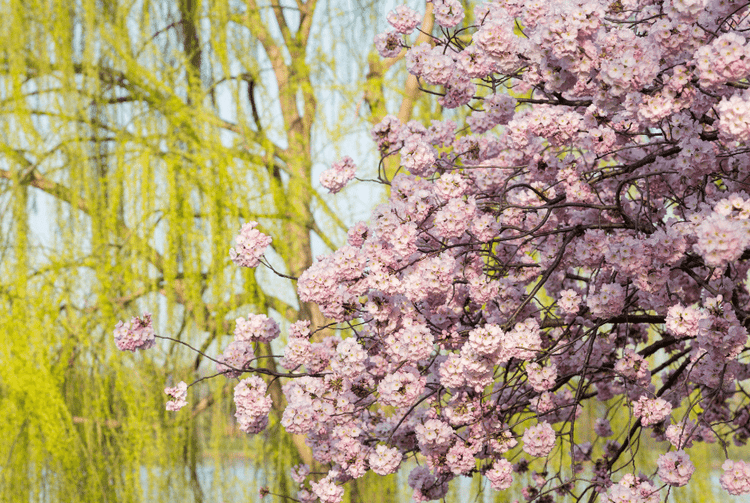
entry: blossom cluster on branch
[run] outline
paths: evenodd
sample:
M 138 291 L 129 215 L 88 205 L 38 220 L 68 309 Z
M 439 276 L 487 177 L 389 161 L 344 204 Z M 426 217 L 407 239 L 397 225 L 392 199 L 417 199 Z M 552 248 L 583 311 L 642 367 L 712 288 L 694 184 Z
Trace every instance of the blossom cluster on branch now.
M 370 471 L 383 475 L 407 467 L 415 501 L 442 499 L 454 478 L 481 474 L 495 490 L 508 490 L 519 473 L 532 471 L 531 483 L 520 491 L 528 501 L 550 502 L 565 497 L 616 502 L 656 502 L 672 487 L 686 486 L 695 470 L 689 449 L 698 442 L 718 442 L 727 456 L 729 442 L 743 447 L 750 436 L 750 396 L 742 383 L 750 377 L 748 353 L 750 242 L 750 75 L 748 2 L 720 0 L 501 0 L 478 5 L 470 17 L 456 0 L 433 0 L 440 35 L 414 47 L 408 44 L 420 16 L 405 6 L 387 16 L 394 30 L 376 36 L 375 45 L 383 57 L 396 57 L 404 48 L 407 68 L 442 107 L 469 109 L 465 127 L 450 120 L 403 124 L 390 115 L 371 130 L 383 158 L 398 155 L 401 168 L 393 179 L 379 178 L 390 186 L 390 198 L 350 230 L 347 244 L 313 264 L 297 281 L 300 300 L 317 303 L 340 333 L 322 338 L 304 321 L 293 324 L 280 366 L 289 369 L 283 389 L 287 404 L 280 423 L 291 433 L 305 435 L 315 460 L 330 470 L 322 479 L 301 468 L 295 472 L 301 501 L 339 502 L 341 485 Z M 230 378 L 252 371 L 253 345 L 280 334 L 270 318 L 239 318 L 234 340 L 220 359 L 219 368 Z M 246 431 L 258 431 L 271 404 L 258 376 L 237 385 L 238 418 Z M 245 226 L 232 259 L 252 268 L 271 241 Z M 750 464 L 727 458 L 720 481 L 730 494 L 750 493 Z M 320 182 L 335 193 L 353 178 L 353 163 L 348 158 L 325 173 Z M 640 437 L 647 436 L 662 450 L 655 466 L 635 466 Z M 593 440 L 582 431 L 584 409 L 596 416 Z M 125 329 L 117 325 L 118 347 Z

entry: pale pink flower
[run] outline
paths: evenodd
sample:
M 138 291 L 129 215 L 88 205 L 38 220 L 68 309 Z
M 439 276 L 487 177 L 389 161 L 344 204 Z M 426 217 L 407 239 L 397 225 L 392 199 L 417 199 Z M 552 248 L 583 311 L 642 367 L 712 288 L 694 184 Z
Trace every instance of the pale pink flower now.
M 166 402 L 166 411 L 178 411 L 182 408 L 187 405 L 187 385 L 184 381 L 180 381 L 175 387 L 168 387 L 163 391 L 174 399 Z

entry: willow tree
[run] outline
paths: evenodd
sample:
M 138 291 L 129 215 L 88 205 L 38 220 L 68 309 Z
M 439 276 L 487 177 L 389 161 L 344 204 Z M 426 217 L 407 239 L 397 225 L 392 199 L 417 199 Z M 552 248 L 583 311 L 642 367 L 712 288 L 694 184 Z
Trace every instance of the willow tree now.
M 0 304 L 0 497 L 4 501 L 138 501 L 141 497 L 203 500 L 207 493 L 196 472 L 200 450 L 221 436 L 223 426 L 202 411 L 226 406 L 220 383 L 205 391 L 187 419 L 167 418 L 163 411 L 165 383 L 207 374 L 210 366 L 192 352 L 181 352 L 178 345 L 162 346 L 156 356 L 126 358 L 114 352 L 111 335 L 115 320 L 157 308 L 158 332 L 202 350 L 221 345 L 239 314 L 266 311 L 281 320 L 309 319 L 317 327 L 327 323 L 315 306 L 297 300 L 292 283 L 272 288 L 252 271 L 240 273 L 230 263 L 227 251 L 242 223 L 254 219 L 273 239 L 274 265 L 296 277 L 312 263 L 314 238 L 333 249 L 341 241 L 345 224 L 314 187 L 315 134 L 327 136 L 320 100 L 337 96 L 329 75 L 339 75 L 334 57 L 320 58 L 342 37 L 331 35 L 337 29 L 362 36 L 363 48 L 372 38 L 364 6 L 344 25 L 335 6 L 312 0 L 285 3 L 219 0 L 81 0 L 76 2 L 10 0 L 0 4 L 0 225 L 2 230 Z M 304 442 L 280 434 L 272 426 L 266 448 L 283 465 L 310 457 Z M 385 113 L 384 77 L 390 63 L 371 70 L 364 93 L 372 114 L 363 118 L 376 123 Z M 407 113 L 416 88 L 404 95 Z M 353 110 L 349 127 L 358 127 Z M 277 468 L 266 463 L 264 476 Z

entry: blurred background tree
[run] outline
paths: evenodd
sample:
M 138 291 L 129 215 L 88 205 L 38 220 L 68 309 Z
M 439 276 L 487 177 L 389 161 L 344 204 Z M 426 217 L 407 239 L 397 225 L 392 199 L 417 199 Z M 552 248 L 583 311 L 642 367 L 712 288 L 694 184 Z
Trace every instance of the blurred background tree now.
M 415 79 L 408 80 L 396 58 L 384 62 L 366 57 L 390 4 L 305 0 L 279 2 L 216 0 L 7 0 L 0 5 L 0 268 L 0 501 L 232 501 L 236 475 L 227 462 L 230 453 L 248 453 L 258 484 L 269 483 L 276 492 L 289 492 L 288 467 L 311 456 L 302 439 L 286 435 L 277 421 L 256 440 L 237 435 L 230 418 L 232 384 L 221 378 L 191 389 L 191 411 L 166 415 L 164 385 L 210 375 L 214 364 L 175 344 L 160 344 L 156 352 L 136 355 L 117 353 L 111 339 L 115 322 L 148 311 L 154 312 L 156 333 L 187 342 L 203 351 L 217 353 L 228 343 L 236 317 L 265 311 L 282 324 L 304 318 L 321 327 L 325 321 L 315 306 L 299 302 L 293 285 L 256 270 L 237 270 L 227 255 L 242 222 L 255 219 L 274 240 L 271 261 L 277 269 L 296 277 L 313 262 L 313 253 L 343 244 L 349 220 L 365 209 L 353 202 L 343 211 L 316 189 L 318 173 L 354 140 L 391 110 L 404 120 L 413 115 L 418 91 Z M 350 498 L 368 502 L 368 482 L 354 488 Z M 219 455 L 208 476 L 202 458 L 210 451 Z M 277 406 L 283 404 L 277 380 L 271 388 Z M 428 10 L 423 26 L 429 32 L 433 25 Z M 365 140 L 359 154 L 365 157 L 372 147 Z M 243 480 L 244 487 L 257 492 L 253 481 Z M 393 481 L 379 486 L 395 492 Z

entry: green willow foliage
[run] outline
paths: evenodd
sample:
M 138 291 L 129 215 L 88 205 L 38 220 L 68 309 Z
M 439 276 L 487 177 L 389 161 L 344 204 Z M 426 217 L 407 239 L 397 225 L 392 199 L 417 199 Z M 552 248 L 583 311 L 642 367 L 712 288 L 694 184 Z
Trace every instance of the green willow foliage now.
M 336 130 L 322 128 L 320 99 L 330 100 L 338 92 L 330 83 L 342 72 L 329 50 L 346 38 L 331 36 L 340 9 L 312 0 L 285 3 L 283 8 L 252 0 L 3 0 L 0 4 L 0 370 L 0 501 L 214 501 L 253 500 L 261 483 L 278 492 L 289 492 L 288 467 L 310 456 L 301 439 L 284 434 L 276 419 L 263 436 L 239 436 L 231 420 L 231 388 L 223 378 L 191 389 L 190 409 L 175 415 L 164 412 L 165 384 L 210 375 L 214 364 L 176 344 L 160 343 L 157 349 L 136 355 L 117 353 L 111 338 L 115 322 L 149 310 L 155 313 L 156 332 L 213 353 L 227 343 L 235 316 L 268 311 L 281 320 L 311 319 L 318 327 L 326 322 L 314 306 L 297 302 L 291 282 L 271 290 L 253 271 L 239 271 L 228 260 L 228 250 L 242 222 L 255 219 L 274 240 L 274 265 L 296 277 L 312 262 L 312 235 L 333 249 L 343 235 L 344 223 L 312 186 L 315 126 L 328 135 Z M 374 32 L 368 22 L 381 14 L 372 6 L 360 6 L 345 29 L 368 47 Z M 373 484 L 364 481 L 350 498 L 367 501 Z M 385 88 L 382 71 L 369 91 L 368 100 Z M 386 109 L 382 106 L 364 119 L 376 122 Z M 281 404 L 279 382 L 270 387 L 276 402 Z M 376 484 L 394 490 L 394 479 Z

